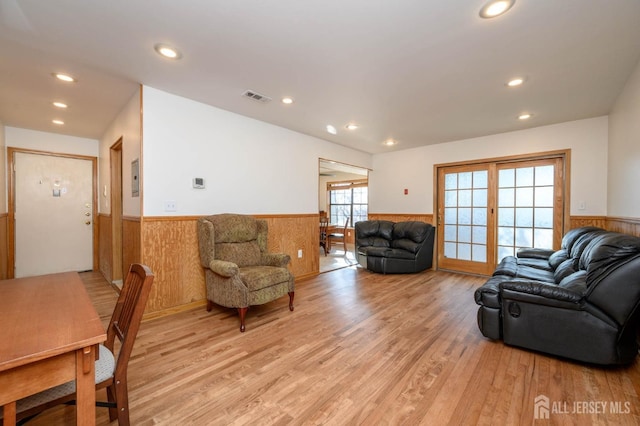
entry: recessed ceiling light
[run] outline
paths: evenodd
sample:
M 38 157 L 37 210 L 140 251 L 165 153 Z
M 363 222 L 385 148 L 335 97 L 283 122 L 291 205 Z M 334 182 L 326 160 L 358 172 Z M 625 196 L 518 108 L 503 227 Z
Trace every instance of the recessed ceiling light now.
M 52 119 L 52 123 L 58 125 L 64 125 L 64 121 L 58 119 L 54 119 L 53 121 Z
M 355 130 L 359 128 L 359 125 L 355 123 L 350 123 L 345 126 L 347 130 Z
M 524 78 L 518 77 L 516 78 L 514 78 L 507 82 L 507 86 L 512 87 L 516 87 L 522 85 L 524 82 Z
M 62 81 L 67 82 L 76 82 L 77 80 L 73 77 L 67 74 L 61 73 L 54 73 L 53 76 Z
M 173 59 L 180 59 L 182 56 L 180 52 L 176 49 L 170 46 L 163 44 L 156 44 L 154 47 L 157 53 L 166 58 Z
M 522 113 L 524 114 L 520 114 L 518 117 L 519 120 L 526 120 L 532 117 L 533 115 L 529 113 Z
M 512 7 L 516 0 L 492 0 L 485 4 L 481 9 L 479 13 L 480 17 L 488 19 L 489 18 L 493 18 L 501 15 L 508 11 Z
M 53 105 L 58 108 L 64 109 L 68 107 L 68 105 L 62 102 L 56 102 L 58 101 L 54 102 L 53 101 Z
M 327 132 L 331 134 L 335 135 L 337 134 L 337 130 L 334 126 L 330 125 L 327 125 L 326 128 Z
M 294 101 L 294 99 L 290 97 L 283 97 L 281 101 L 283 103 L 288 105 L 293 103 Z
M 384 145 L 388 146 L 392 146 L 397 144 L 397 141 L 396 141 L 392 139 L 389 139 L 384 142 Z

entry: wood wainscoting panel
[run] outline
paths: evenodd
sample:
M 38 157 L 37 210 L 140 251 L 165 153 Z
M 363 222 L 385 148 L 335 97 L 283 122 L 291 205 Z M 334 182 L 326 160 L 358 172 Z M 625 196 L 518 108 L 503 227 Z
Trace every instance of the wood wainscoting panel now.
M 8 240 L 7 238 L 8 214 L 3 212 L 0 216 L 0 279 L 4 280 L 8 278 Z
M 369 220 L 385 220 L 393 222 L 410 221 L 420 221 L 431 224 L 435 226 L 434 221 L 434 214 L 405 214 L 373 213 L 369 213 L 368 216 Z
M 593 226 L 602 228 L 607 229 L 607 216 L 570 216 L 569 229 L 573 229 L 586 226 Z
M 126 274 L 131 263 L 142 263 L 141 238 L 141 220 L 137 217 L 122 217 L 122 242 L 123 278 Z
M 294 276 L 298 279 L 309 277 L 319 273 L 319 257 L 320 253 L 319 240 L 319 214 L 303 214 L 299 215 L 255 215 L 256 218 L 263 219 L 267 221 L 269 231 L 268 236 L 268 250 L 272 252 L 289 254 L 291 258 L 290 269 Z M 298 258 L 298 250 L 302 250 L 302 258 Z
M 145 317 L 150 313 L 170 310 L 176 307 L 205 299 L 204 271 L 200 263 L 197 235 L 197 217 L 144 217 L 142 225 L 142 262 L 149 266 L 155 275 L 154 282 L 148 302 Z
M 146 318 L 177 312 L 183 307 L 191 307 L 205 301 L 206 293 L 204 271 L 200 263 L 197 230 L 197 221 L 199 216 L 144 217 L 142 221 L 142 262 L 149 266 L 155 274 L 154 283 L 145 313 Z M 319 249 L 317 236 L 319 232 L 319 218 L 317 214 L 303 214 L 301 215 L 254 215 L 254 217 L 267 220 L 269 229 L 268 248 L 270 252 L 288 253 L 291 257 L 290 269 L 297 280 L 319 274 Z M 296 256 L 299 249 L 304 253 L 301 259 Z
M 636 236 L 640 236 L 640 218 L 611 217 L 607 217 L 606 222 L 606 229 L 611 231 L 620 232 Z

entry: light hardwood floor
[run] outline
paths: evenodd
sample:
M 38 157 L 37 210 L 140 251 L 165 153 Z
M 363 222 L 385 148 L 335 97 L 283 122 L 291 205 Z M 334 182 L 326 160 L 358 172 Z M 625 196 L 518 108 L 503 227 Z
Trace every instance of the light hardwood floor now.
M 287 297 L 266 305 L 252 308 L 247 315 L 247 331 L 240 334 L 238 318 L 233 310 L 218 308 L 209 313 L 203 308 L 143 322 L 129 367 L 131 425 L 326 425 L 555 424 L 640 424 L 640 362 L 625 368 L 603 368 L 588 366 L 511 347 L 482 338 L 477 326 L 473 292 L 485 279 L 470 276 L 430 271 L 409 275 L 381 275 L 351 266 L 296 283 L 295 312 L 287 310 Z M 107 322 L 116 296 L 98 273 L 81 274 L 103 319 Z M 30 422 L 34 425 L 73 424 L 74 407 L 57 407 Z M 534 422 L 534 397 L 544 395 L 550 399 L 550 420 Z M 571 413 L 577 408 L 590 410 L 603 401 L 608 404 L 600 414 Z M 98 425 L 108 424 L 107 409 L 97 408 Z M 630 413 L 612 413 L 612 407 L 619 408 Z

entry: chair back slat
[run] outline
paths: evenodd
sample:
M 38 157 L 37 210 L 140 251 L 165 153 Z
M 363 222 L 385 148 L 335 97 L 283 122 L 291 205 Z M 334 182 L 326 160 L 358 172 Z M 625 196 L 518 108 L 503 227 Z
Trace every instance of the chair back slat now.
M 116 377 L 120 374 L 125 374 L 128 362 L 150 292 L 154 276 L 147 266 L 139 264 L 132 264 L 126 277 L 110 322 L 107 332 L 107 340 L 104 345 L 116 355 Z M 114 349 L 116 337 L 120 343 L 120 349 L 117 355 Z

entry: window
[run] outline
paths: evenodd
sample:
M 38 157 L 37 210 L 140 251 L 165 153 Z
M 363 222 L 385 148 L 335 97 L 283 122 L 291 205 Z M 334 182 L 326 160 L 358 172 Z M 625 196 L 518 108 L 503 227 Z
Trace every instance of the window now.
M 340 225 L 344 225 L 348 218 L 351 227 L 355 222 L 367 220 L 368 216 L 368 189 L 366 180 L 359 180 L 357 181 L 349 181 L 328 183 L 327 188 L 329 195 L 329 221 L 334 224 Z

